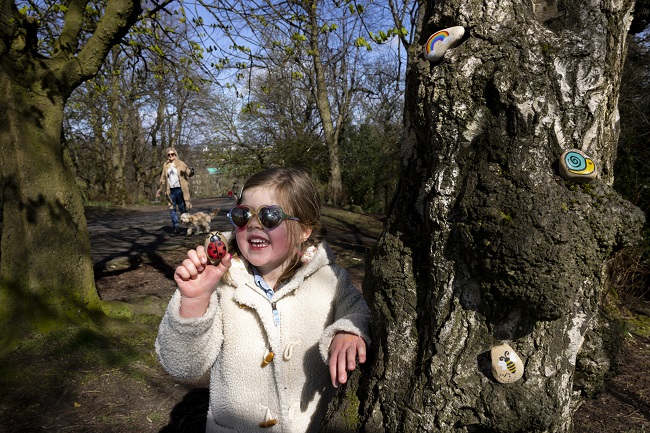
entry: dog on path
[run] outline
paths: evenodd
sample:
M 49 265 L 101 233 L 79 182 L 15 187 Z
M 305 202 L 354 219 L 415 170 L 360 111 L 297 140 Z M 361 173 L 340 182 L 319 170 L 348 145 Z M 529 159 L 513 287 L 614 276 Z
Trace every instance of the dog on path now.
M 199 212 L 192 214 L 186 212 L 180 215 L 180 221 L 182 225 L 188 227 L 186 235 L 209 233 L 211 220 L 220 212 L 220 208 L 216 208 L 209 212 Z

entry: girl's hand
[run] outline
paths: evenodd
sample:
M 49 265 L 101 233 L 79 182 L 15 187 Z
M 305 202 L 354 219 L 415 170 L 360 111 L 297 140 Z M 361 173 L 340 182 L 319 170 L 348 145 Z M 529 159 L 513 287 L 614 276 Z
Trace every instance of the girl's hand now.
M 222 259 L 220 263 L 216 266 L 209 264 L 203 246 L 199 246 L 194 250 L 189 250 L 186 258 L 181 265 L 177 267 L 175 272 L 174 277 L 181 295 L 181 304 L 180 313 L 181 317 L 199 317 L 203 315 L 207 309 L 209 305 L 211 295 L 219 281 L 231 266 L 231 255 L 229 254 Z
M 356 369 L 357 361 L 363 364 L 366 360 L 366 345 L 364 340 L 358 335 L 346 332 L 339 332 L 333 337 L 330 349 L 329 369 L 333 386 L 336 387 L 347 382 L 347 371 L 352 371 Z

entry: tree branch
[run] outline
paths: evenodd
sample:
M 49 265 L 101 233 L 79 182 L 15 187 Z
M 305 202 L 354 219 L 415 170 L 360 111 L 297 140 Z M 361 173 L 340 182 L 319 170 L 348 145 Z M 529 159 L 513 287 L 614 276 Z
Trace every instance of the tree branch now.
M 76 58 L 71 60 L 66 64 L 65 71 L 68 86 L 72 88 L 92 77 L 98 72 L 106 56 L 112 47 L 126 34 L 133 24 L 137 22 L 139 15 L 142 11 L 139 0 L 109 0 L 104 14 L 100 19 L 93 35 L 83 47 Z
M 65 55 L 67 57 L 73 55 L 77 48 L 81 31 L 83 26 L 85 7 L 89 0 L 70 0 L 67 6 L 67 10 L 65 14 L 65 22 L 64 27 L 58 40 L 56 40 L 54 48 L 54 56 L 61 54 Z

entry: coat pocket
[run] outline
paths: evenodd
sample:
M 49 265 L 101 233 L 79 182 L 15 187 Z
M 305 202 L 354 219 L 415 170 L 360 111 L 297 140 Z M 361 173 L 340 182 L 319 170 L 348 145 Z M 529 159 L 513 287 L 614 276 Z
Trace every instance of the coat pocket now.
M 207 417 L 206 422 L 206 433 L 236 433 L 238 430 L 225 427 L 218 424 L 214 418 L 210 409 L 208 409 Z

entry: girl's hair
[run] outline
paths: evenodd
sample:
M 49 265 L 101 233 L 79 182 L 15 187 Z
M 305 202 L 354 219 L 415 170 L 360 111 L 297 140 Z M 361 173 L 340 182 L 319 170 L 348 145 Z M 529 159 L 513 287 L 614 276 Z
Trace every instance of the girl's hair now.
M 178 153 L 174 147 L 168 147 L 165 153 L 165 156 L 171 152 L 175 153 L 178 158 Z
M 241 204 L 242 197 L 246 190 L 258 187 L 269 188 L 286 214 L 297 217 L 299 221 L 292 221 L 286 220 L 289 242 L 296 246 L 297 253 L 292 259 L 289 265 L 278 279 L 278 285 L 289 279 L 301 265 L 301 256 L 309 246 L 318 244 L 322 238 L 321 227 L 321 200 L 318 192 L 308 173 L 302 170 L 293 168 L 270 168 L 257 173 L 250 177 L 245 183 L 236 204 Z M 312 229 L 311 237 L 304 241 L 300 240 L 304 229 Z

